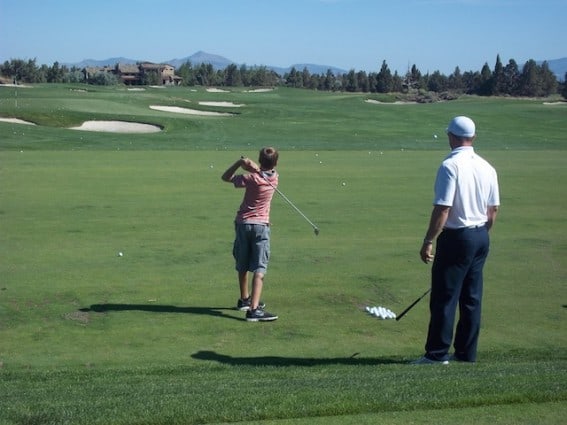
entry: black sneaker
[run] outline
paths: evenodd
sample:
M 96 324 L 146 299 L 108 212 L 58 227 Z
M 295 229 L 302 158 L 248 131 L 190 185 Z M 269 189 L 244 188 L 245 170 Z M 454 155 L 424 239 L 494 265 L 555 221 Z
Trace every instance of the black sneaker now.
M 238 299 L 236 309 L 242 311 L 246 311 L 250 310 L 251 302 L 251 296 L 247 297 L 249 298 L 243 299 Z M 262 309 L 265 308 L 265 304 L 261 300 L 258 307 Z
M 272 321 L 277 320 L 278 316 L 267 312 L 262 309 L 264 308 L 258 308 L 254 310 L 248 310 L 246 313 L 246 321 L 252 322 L 267 321 Z

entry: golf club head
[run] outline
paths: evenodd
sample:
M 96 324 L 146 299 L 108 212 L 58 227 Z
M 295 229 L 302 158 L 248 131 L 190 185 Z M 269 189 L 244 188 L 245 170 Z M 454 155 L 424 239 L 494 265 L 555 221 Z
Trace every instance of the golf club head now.
M 319 230 L 316 226 L 314 229 L 314 233 L 317 237 L 318 236 L 320 231 Z

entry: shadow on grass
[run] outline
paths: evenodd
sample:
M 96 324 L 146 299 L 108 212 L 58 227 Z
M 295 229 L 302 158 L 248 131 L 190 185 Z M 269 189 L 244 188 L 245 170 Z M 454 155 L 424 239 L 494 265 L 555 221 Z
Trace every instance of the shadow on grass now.
M 234 357 L 217 353 L 213 351 L 199 351 L 191 355 L 192 358 L 200 360 L 213 361 L 233 366 L 276 366 L 280 367 L 301 366 L 338 365 L 368 365 L 407 364 L 407 362 L 400 359 L 390 358 L 359 358 L 355 357 L 360 353 L 354 353 L 351 357 L 313 358 L 289 357 L 271 356 L 249 357 Z
M 94 304 L 89 307 L 80 309 L 81 312 L 94 312 L 103 313 L 113 311 L 123 312 L 126 311 L 138 311 L 158 313 L 177 313 L 214 316 L 241 321 L 245 321 L 245 318 L 235 317 L 227 314 L 222 311 L 235 311 L 234 309 L 221 307 L 179 307 L 170 305 L 148 304 Z

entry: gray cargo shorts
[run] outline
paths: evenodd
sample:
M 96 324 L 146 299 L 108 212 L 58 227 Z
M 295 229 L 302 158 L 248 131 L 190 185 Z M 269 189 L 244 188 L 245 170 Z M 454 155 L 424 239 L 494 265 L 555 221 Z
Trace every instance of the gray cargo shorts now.
M 236 262 L 235 268 L 239 272 L 255 272 L 266 274 L 270 255 L 270 229 L 269 225 L 261 224 L 257 224 L 235 223 L 235 231 L 236 235 L 233 247 L 233 255 Z

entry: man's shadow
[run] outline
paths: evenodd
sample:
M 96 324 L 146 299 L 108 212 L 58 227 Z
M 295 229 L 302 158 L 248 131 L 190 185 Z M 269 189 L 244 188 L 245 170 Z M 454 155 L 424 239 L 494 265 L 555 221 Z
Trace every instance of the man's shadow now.
M 313 358 L 270 356 L 248 357 L 234 357 L 217 353 L 213 351 L 199 351 L 191 355 L 192 358 L 200 360 L 213 361 L 234 366 L 266 366 L 285 367 L 298 366 L 309 367 L 323 365 L 371 365 L 404 364 L 408 362 L 398 358 L 356 358 L 360 353 L 355 353 L 349 357 Z
M 105 304 L 94 304 L 89 307 L 80 309 L 81 312 L 91 312 L 104 313 L 112 311 L 120 312 L 129 311 L 139 311 L 157 313 L 178 313 L 200 315 L 206 315 L 241 321 L 246 320 L 244 319 L 227 314 L 223 311 L 236 311 L 232 308 L 218 307 L 181 307 L 169 305 L 149 304 L 117 304 L 107 303 Z

